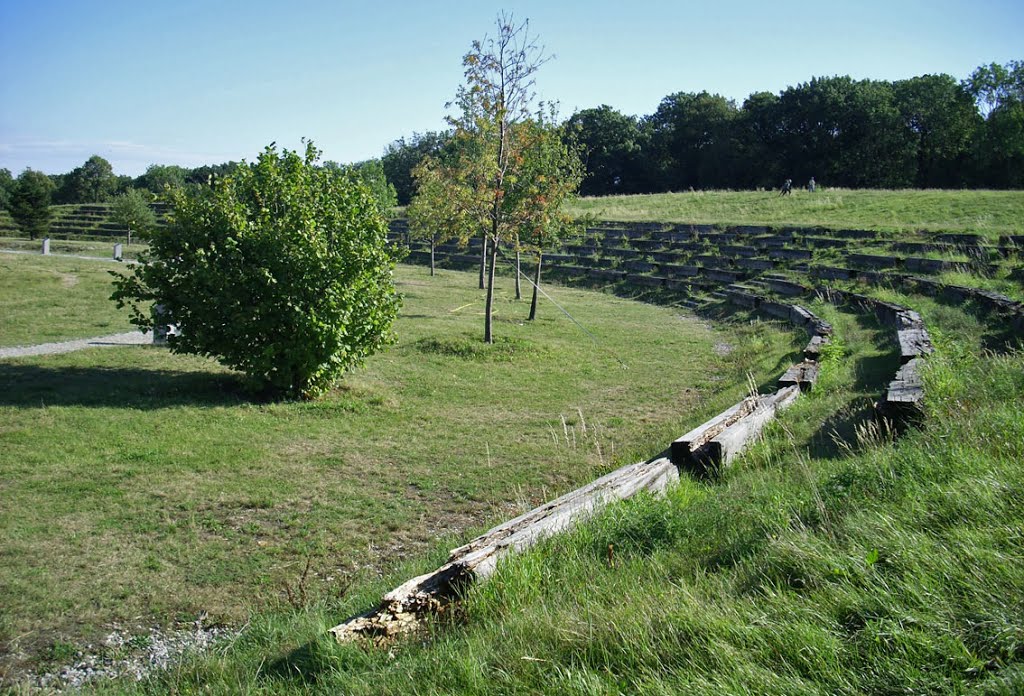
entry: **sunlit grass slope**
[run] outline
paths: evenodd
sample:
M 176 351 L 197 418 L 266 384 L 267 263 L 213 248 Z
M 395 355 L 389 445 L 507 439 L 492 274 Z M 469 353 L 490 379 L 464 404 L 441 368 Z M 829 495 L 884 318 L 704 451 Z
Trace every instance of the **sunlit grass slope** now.
M 147 346 L 95 349 L 66 355 L 0 361 L 0 607 L 0 643 L 28 655 L 45 655 L 52 646 L 87 641 L 116 623 L 135 631 L 199 615 L 241 626 L 253 611 L 282 602 L 284 585 L 297 583 L 310 559 L 306 586 L 311 596 L 331 596 L 346 575 L 364 582 L 407 558 L 511 516 L 626 462 L 651 456 L 678 431 L 739 397 L 749 370 L 762 380 L 774 376 L 799 337 L 773 326 L 746 323 L 716 328 L 680 312 L 598 293 L 552 287 L 550 291 L 594 336 L 589 336 L 549 304 L 542 307 L 538 322 L 524 322 L 529 303 L 512 300 L 510 280 L 503 280 L 496 306 L 496 345 L 482 346 L 482 296 L 473 273 L 446 272 L 432 279 L 423 268 L 400 267 L 397 278 L 405 303 L 396 328 L 398 343 L 351 374 L 323 400 L 306 403 L 261 403 L 245 392 L 238 377 L 210 361 Z M 13 298 L 3 317 L 16 317 L 10 341 L 22 343 L 115 328 L 95 323 L 113 312 L 103 304 L 110 289 L 98 265 L 55 258 L 25 260 L 1 259 Z M 68 318 L 43 312 L 43 307 L 75 307 Z
M 776 191 L 718 191 L 582 198 L 571 206 L 570 211 L 577 216 L 589 215 L 598 220 L 631 221 L 655 221 L 704 224 L 803 225 L 890 231 L 926 230 L 975 233 L 996 237 L 1002 234 L 1021 234 L 1024 230 L 1024 191 L 944 190 L 876 190 L 820 189 L 813 194 L 800 190 L 781 198 Z

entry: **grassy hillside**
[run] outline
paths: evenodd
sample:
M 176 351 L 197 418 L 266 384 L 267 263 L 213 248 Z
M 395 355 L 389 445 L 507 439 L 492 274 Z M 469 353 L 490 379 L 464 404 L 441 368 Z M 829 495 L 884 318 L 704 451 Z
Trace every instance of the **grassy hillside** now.
M 577 216 L 589 215 L 598 220 L 633 221 L 656 221 L 713 224 L 792 225 L 818 225 L 827 227 L 893 231 L 926 229 L 936 231 L 971 232 L 993 236 L 1024 233 L 1024 191 L 935 190 L 870 190 L 824 189 L 812 194 L 801 190 L 782 198 L 775 191 L 752 192 L 719 191 L 583 198 L 572 205 L 571 212 Z
M 873 320 L 820 305 L 812 308 L 833 322 L 844 346 L 828 358 L 820 387 L 783 415 L 764 440 L 713 483 L 686 479 L 663 499 L 643 498 L 610 508 L 595 521 L 504 564 L 496 577 L 472 591 L 456 613 L 435 624 L 427 635 L 383 650 L 337 645 L 324 633 L 330 624 L 375 602 L 376 593 L 439 563 L 437 555 L 339 600 L 325 596 L 301 610 L 263 613 L 225 650 L 190 662 L 125 692 L 296 693 L 960 693 L 1019 693 L 1024 686 L 1024 423 L 1018 410 L 1024 393 L 1024 354 L 991 355 L 983 351 L 984 325 L 961 309 L 889 293 L 887 297 L 919 308 L 933 332 L 939 351 L 928 363 L 925 425 L 897 439 L 864 420 L 878 385 L 894 367 L 894 348 Z
M 444 538 L 460 537 L 573 488 L 626 461 L 641 457 L 682 427 L 738 398 L 748 369 L 767 380 L 794 346 L 791 331 L 749 324 L 713 328 L 679 311 L 578 290 L 553 290 L 560 301 L 596 338 L 591 338 L 549 305 L 532 325 L 523 321 L 529 304 L 513 300 L 506 280 L 497 301 L 496 346 L 480 345 L 482 297 L 473 274 L 449 272 L 432 279 L 420 268 L 402 267 L 397 280 L 406 302 L 396 329 L 400 341 L 319 402 L 263 404 L 248 397 L 236 376 L 209 361 L 145 347 L 120 348 L 0 362 L 0 476 L 5 504 L 0 507 L 0 639 L 10 662 L 68 655 L 69 647 L 102 638 L 114 623 L 134 632 L 201 614 L 239 627 L 252 611 L 278 605 L 300 581 L 308 558 L 311 566 L 302 587 L 312 597 L 331 596 L 348 575 L 363 582 Z M 69 334 L 92 333 L 108 292 L 107 265 L 66 259 L 14 256 L 3 260 L 11 297 L 31 297 L 36 311 L 11 308 L 18 343 L 52 335 L 54 320 L 38 308 L 69 305 L 63 277 L 75 277 L 82 318 Z
M 738 242 L 708 236 L 677 263 L 701 263 L 702 317 L 563 287 L 557 295 L 599 338 L 597 346 L 551 308 L 538 327 L 521 326 L 522 307 L 502 294 L 500 333 L 510 340 L 484 352 L 475 341 L 479 295 L 471 275 L 448 271 L 431 280 L 422 269 L 403 268 L 402 341 L 321 404 L 260 404 L 247 401 L 230 376 L 207 364 L 140 349 L 127 358 L 92 354 L 0 364 L 0 384 L 7 388 L 0 431 L 7 439 L 15 514 L 2 523 L 16 532 L 2 557 L 16 559 L 0 587 L 12 606 L 2 626 L 8 644 L 31 646 L 38 666 L 65 664 L 70 645 L 125 613 L 193 619 L 198 606 L 244 631 L 138 684 L 117 681 L 96 687 L 113 693 L 961 693 L 1021 693 L 1024 679 L 1024 351 L 1006 347 L 1004 325 L 969 302 L 946 304 L 874 283 L 829 282 L 920 311 L 937 349 L 925 367 L 926 408 L 920 427 L 898 435 L 872 419 L 873 407 L 901 362 L 893 331 L 867 313 L 801 299 L 836 328 L 817 386 L 770 427 L 765 438 L 714 479 L 684 478 L 665 498 L 643 497 L 609 508 L 594 521 L 503 563 L 498 573 L 418 636 L 383 648 L 335 644 L 327 628 L 376 604 L 383 592 L 442 563 L 447 550 L 471 533 L 621 464 L 651 457 L 686 430 L 734 402 L 747 388 L 746 370 L 767 390 L 806 340 L 787 327 L 715 301 L 710 272 Z M 853 253 L 951 255 L 949 249 L 898 251 L 889 244 L 926 239 L 888 236 L 841 249 L 815 245 L 812 261 L 769 256 L 817 242 L 801 236 L 750 253 L 777 261 L 772 270 L 811 285 L 814 265 L 846 264 Z M 1020 258 L 1012 249 L 931 277 L 1021 294 Z M 55 446 L 32 428 L 41 420 L 75 436 Z M 794 224 L 883 228 L 824 216 Z M 1022 194 L 1011 193 L 993 205 L 1007 219 Z M 885 229 L 916 229 L 924 209 Z M 71 542 L 48 526 L 55 505 Z M 80 568 L 61 573 L 59 559 L 81 555 Z M 645 296 L 675 302 L 667 283 Z M 764 210 L 750 219 L 705 221 L 768 224 Z M 125 562 L 102 564 L 113 548 Z M 99 563 L 103 576 L 79 579 Z M 802 193 L 779 203 L 803 205 Z M 132 647 L 107 650 L 113 660 Z M 990 228 L 988 237 L 1018 231 Z M 111 393 L 112 377 L 128 379 Z

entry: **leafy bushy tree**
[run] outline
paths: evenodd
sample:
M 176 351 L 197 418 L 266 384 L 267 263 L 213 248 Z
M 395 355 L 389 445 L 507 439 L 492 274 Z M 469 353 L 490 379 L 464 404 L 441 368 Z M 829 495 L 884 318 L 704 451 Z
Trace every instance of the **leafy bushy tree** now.
M 159 304 L 181 332 L 168 340 L 171 351 L 209 356 L 252 377 L 270 393 L 308 399 L 324 392 L 346 371 L 389 343 L 400 302 L 393 283 L 394 260 L 387 247 L 387 226 L 369 189 L 353 174 L 339 175 L 316 165 L 320 153 L 308 142 L 304 156 L 269 145 L 253 164 L 244 164 L 206 188 L 170 190 L 171 224 L 153 233 L 148 262 L 134 267 L 129 275 L 118 275 L 113 299 L 121 306 L 131 305 L 133 323 L 148 331 L 157 321 L 142 309 L 148 301 Z
M 1009 103 L 1024 102 L 1024 61 L 1016 60 L 1003 65 L 995 63 L 978 67 L 964 82 L 964 87 L 974 98 L 983 116 L 987 118 L 993 111 Z
M 896 102 L 905 127 L 914 143 L 916 154 L 916 175 L 914 185 L 921 187 L 955 187 L 966 183 L 971 144 L 980 126 L 981 119 L 970 95 L 951 75 L 925 75 L 894 83 Z
M 129 245 L 133 233 L 144 236 L 156 226 L 156 216 L 149 204 L 149 194 L 137 189 L 133 189 L 114 197 L 111 208 L 111 215 L 116 222 L 126 228 Z
M 33 239 L 48 232 L 51 215 L 49 208 L 53 191 L 53 184 L 47 175 L 27 168 L 14 183 L 9 204 L 12 217 L 21 229 Z
M 624 115 L 606 104 L 596 108 L 580 110 L 569 119 L 567 133 L 580 145 L 587 169 L 579 191 L 584 195 L 593 196 L 628 193 L 638 191 L 637 165 L 636 161 L 640 153 L 640 131 L 636 118 Z
M 371 159 L 351 165 L 346 169 L 350 169 L 353 173 L 367 185 L 377 202 L 381 214 L 387 219 L 391 218 L 398 203 L 395 187 L 388 180 L 380 159 Z
M 432 132 L 414 133 L 410 139 L 401 138 L 388 145 L 381 161 L 387 180 L 395 187 L 398 205 L 409 205 L 415 191 L 414 170 L 426 156 L 436 156 L 440 154 L 445 145 L 451 138 L 450 132 Z
M 680 92 L 665 97 L 650 120 L 653 131 L 654 152 L 665 178 L 664 182 L 668 190 L 728 187 L 734 166 L 732 141 L 733 122 L 739 113 L 735 103 L 720 95 L 703 92 L 697 94 Z
M 177 188 L 185 185 L 189 170 L 179 166 L 152 164 L 147 169 L 145 173 L 134 180 L 134 187 L 147 189 L 154 194 L 161 195 L 169 188 Z
M 76 168 L 66 175 L 57 194 L 58 203 L 102 203 L 107 201 L 113 196 L 117 189 L 118 182 L 109 161 L 98 155 L 93 155 L 82 165 Z

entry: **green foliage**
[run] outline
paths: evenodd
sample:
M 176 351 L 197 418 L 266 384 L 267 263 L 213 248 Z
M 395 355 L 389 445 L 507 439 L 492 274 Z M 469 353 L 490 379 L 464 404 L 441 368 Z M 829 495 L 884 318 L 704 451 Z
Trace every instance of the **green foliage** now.
M 316 166 L 319 153 L 309 142 L 304 156 L 269 146 L 252 165 L 243 166 L 208 189 L 191 192 L 179 188 L 168 193 L 174 210 L 170 226 L 153 233 L 148 264 L 135 267 L 129 275 L 119 277 L 113 298 L 121 305 L 132 305 L 133 323 L 145 329 L 153 328 L 155 319 L 141 310 L 140 303 L 150 301 L 161 304 L 182 333 L 170 339 L 171 351 L 212 356 L 223 364 L 246 373 L 272 393 L 309 398 L 325 392 L 339 376 L 388 344 L 400 302 L 392 280 L 394 261 L 386 245 L 386 226 L 372 192 L 354 175 L 339 175 Z
M 134 180 L 134 186 L 144 188 L 155 194 L 160 195 L 170 188 L 177 188 L 185 185 L 189 170 L 180 166 L 152 164 L 147 169 L 145 173 Z
M 19 226 L 33 239 L 48 232 L 51 215 L 49 208 L 53 189 L 52 181 L 44 174 L 27 168 L 14 183 L 9 205 L 11 216 Z
M 957 187 L 968 181 L 971 144 L 979 126 L 980 117 L 970 96 L 950 75 L 926 75 L 897 82 L 894 86 L 896 101 L 905 128 L 909 130 L 915 143 L 917 170 L 915 185 L 921 187 Z
M 381 161 L 387 180 L 395 187 L 398 205 L 409 205 L 415 192 L 414 170 L 426 156 L 438 156 L 450 138 L 450 132 L 428 132 L 422 133 L 414 133 L 410 139 L 401 138 L 388 145 Z
M 734 177 L 733 123 L 739 114 L 734 102 L 724 97 L 703 92 L 697 94 L 680 92 L 665 97 L 647 124 L 652 130 L 651 166 L 655 168 L 667 190 L 682 190 L 702 188 L 726 188 Z
M 132 189 L 124 193 L 114 197 L 111 207 L 111 217 L 119 224 L 125 227 L 129 235 L 146 236 L 157 224 L 156 216 L 149 204 L 149 195 L 137 189 Z
M 63 177 L 55 198 L 57 203 L 102 203 L 107 201 L 113 196 L 117 189 L 118 181 L 109 162 L 99 155 L 93 155 L 81 166 L 76 168 Z
M 4 210 L 9 208 L 11 194 L 13 191 L 15 181 L 10 171 L 5 168 L 0 168 L 0 210 Z
M 635 170 L 643 165 L 637 161 L 641 155 L 641 133 L 636 119 L 621 113 L 609 106 L 603 105 L 597 108 L 585 109 L 576 113 L 569 119 L 567 133 L 580 146 L 585 162 L 585 175 L 580 187 L 580 194 L 589 196 L 594 195 L 626 194 L 635 192 L 639 182 Z
M 1003 65 L 996 63 L 980 66 L 964 81 L 963 86 L 975 100 L 983 115 L 987 117 L 994 111 L 1007 104 L 1014 102 L 1024 102 L 1024 61 L 1015 60 Z
M 395 187 L 389 182 L 380 159 L 373 159 L 357 163 L 341 169 L 348 169 L 367 186 L 377 204 L 381 215 L 386 219 L 392 217 L 394 209 L 398 204 Z

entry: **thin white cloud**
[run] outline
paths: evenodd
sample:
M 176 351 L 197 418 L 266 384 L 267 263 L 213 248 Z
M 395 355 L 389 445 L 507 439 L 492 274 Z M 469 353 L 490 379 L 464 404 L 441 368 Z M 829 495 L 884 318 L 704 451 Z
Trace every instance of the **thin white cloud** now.
M 0 167 L 6 167 L 16 174 L 27 167 L 50 173 L 64 173 L 82 164 L 88 157 L 97 154 L 110 161 L 116 173 L 135 175 L 142 173 L 150 164 L 162 164 L 192 167 L 223 162 L 241 157 L 224 153 L 203 152 L 122 140 L 100 141 L 18 138 L 0 141 Z

